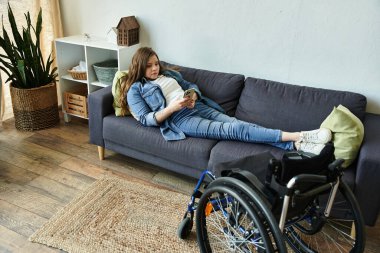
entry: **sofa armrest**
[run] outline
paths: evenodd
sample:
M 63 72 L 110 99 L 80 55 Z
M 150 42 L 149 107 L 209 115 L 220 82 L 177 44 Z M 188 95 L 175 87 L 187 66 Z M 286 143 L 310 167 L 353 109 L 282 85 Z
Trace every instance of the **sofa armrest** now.
M 108 115 L 115 112 L 112 105 L 113 103 L 112 87 L 109 86 L 102 89 L 96 91 L 89 94 L 88 98 L 89 114 L 90 143 L 100 146 L 104 147 L 103 132 L 103 118 Z
M 355 194 L 361 208 L 365 221 L 366 225 L 374 225 L 378 216 L 380 209 L 380 132 L 380 115 L 367 113 L 364 120 L 365 135 L 362 146 L 359 153 L 357 167 L 355 185 Z

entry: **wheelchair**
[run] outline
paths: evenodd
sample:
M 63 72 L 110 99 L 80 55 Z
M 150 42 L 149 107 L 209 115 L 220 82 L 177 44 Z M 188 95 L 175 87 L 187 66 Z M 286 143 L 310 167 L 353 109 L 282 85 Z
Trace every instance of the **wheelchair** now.
M 178 228 L 177 235 L 182 239 L 188 238 L 191 232 L 195 217 L 197 242 L 201 252 L 311 252 L 363 252 L 365 244 L 365 233 L 364 222 L 357 202 L 350 188 L 342 179 L 343 172 L 342 159 L 334 159 L 334 146 L 329 142 L 318 156 L 300 152 L 287 152 L 280 161 L 276 159 L 268 153 L 231 162 L 220 164 L 218 168 L 212 172 L 207 169 L 203 172 L 196 185 L 184 216 Z M 254 168 L 255 173 L 251 172 L 258 160 L 261 168 Z

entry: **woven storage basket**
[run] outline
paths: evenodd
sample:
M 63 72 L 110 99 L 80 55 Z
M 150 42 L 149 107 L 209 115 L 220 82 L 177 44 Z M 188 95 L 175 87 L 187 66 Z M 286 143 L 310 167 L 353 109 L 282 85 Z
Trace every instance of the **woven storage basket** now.
M 87 75 L 86 71 L 80 71 L 68 70 L 68 72 L 72 77 L 73 79 L 80 80 L 87 80 Z
M 117 60 L 109 60 L 107 61 L 101 62 L 93 64 L 94 69 L 97 77 L 100 82 L 107 85 L 111 85 L 116 72 L 117 72 L 118 68 L 118 64 Z
M 30 131 L 44 129 L 57 125 L 59 121 L 58 103 L 57 96 L 56 83 L 45 85 L 37 88 L 27 89 L 23 89 L 15 88 L 11 83 L 10 88 L 10 92 L 12 103 L 13 111 L 15 118 L 15 127 L 19 130 Z

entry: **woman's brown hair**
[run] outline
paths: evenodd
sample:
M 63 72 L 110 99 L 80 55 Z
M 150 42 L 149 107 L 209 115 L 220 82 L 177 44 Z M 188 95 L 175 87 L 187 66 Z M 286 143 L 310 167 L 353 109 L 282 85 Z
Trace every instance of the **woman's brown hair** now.
M 127 104 L 126 97 L 127 93 L 134 82 L 141 81 L 145 75 L 145 72 L 149 58 L 153 55 L 157 57 L 159 64 L 160 68 L 159 73 L 160 74 L 166 70 L 171 69 L 179 72 L 180 68 L 176 66 L 168 67 L 162 65 L 156 52 L 152 48 L 148 47 L 140 47 L 136 52 L 133 57 L 130 65 L 128 71 L 128 75 L 119 80 L 120 87 L 120 93 L 123 94 L 119 99 L 119 103 L 121 106 L 121 111 L 122 115 L 126 115 L 129 109 Z
M 132 61 L 129 67 L 128 74 L 127 76 L 123 77 L 120 81 L 121 86 L 120 93 L 123 94 L 119 99 L 119 103 L 121 106 L 123 115 L 127 114 L 127 107 L 126 96 L 128 91 L 132 84 L 138 81 L 141 81 L 145 74 L 146 67 L 150 57 L 154 55 L 158 58 L 158 56 L 152 48 L 146 47 L 142 47 L 137 50 L 132 59 Z M 159 61 L 160 67 L 160 74 L 163 70 L 163 69 Z

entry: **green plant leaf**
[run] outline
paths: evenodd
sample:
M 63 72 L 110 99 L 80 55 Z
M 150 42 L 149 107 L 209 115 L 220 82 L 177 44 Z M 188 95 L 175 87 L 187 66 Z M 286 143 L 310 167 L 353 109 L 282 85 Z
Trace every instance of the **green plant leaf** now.
M 0 46 L 4 51 L 7 55 L 7 57 L 4 57 L 0 56 L 3 66 L 8 69 L 9 72 L 7 72 L 9 77 L 6 82 L 10 81 L 15 82 L 20 78 L 18 71 L 16 71 L 17 66 L 15 63 L 17 62 L 18 52 L 14 50 L 14 46 L 8 35 L 8 34 L 5 29 L 4 24 L 2 27 L 3 33 L 3 37 L 0 37 Z M 11 73 L 13 74 L 8 74 Z
M 56 67 L 52 68 L 54 60 L 52 59 L 50 54 L 46 62 L 44 61 L 40 43 L 40 38 L 42 30 L 42 25 L 43 21 L 42 16 L 42 10 L 40 7 L 35 27 L 32 23 L 30 12 L 25 13 L 26 26 L 22 27 L 22 31 L 20 34 L 12 9 L 8 3 L 8 17 L 11 28 L 13 40 L 11 40 L 5 28 L 3 22 L 2 27 L 3 34 L 0 38 L 0 48 L 2 48 L 4 52 L 0 56 L 1 69 L 7 73 L 8 77 L 6 82 L 11 81 L 15 87 L 22 88 L 27 88 L 38 87 L 53 82 L 55 82 L 58 75 Z
M 39 40 L 42 29 L 42 8 L 40 8 L 39 13 L 37 18 L 36 29 L 35 33 L 36 35 L 37 40 Z M 39 44 L 38 42 L 37 44 Z
M 17 65 L 19 73 L 20 73 L 22 82 L 23 82 L 24 86 L 26 86 L 26 79 L 25 75 L 24 62 L 23 60 L 18 60 L 18 65 Z
M 10 5 L 8 2 L 8 17 L 11 28 L 12 34 L 15 42 L 17 46 L 17 48 L 22 48 L 24 43 L 20 33 L 19 33 L 12 9 L 11 10 Z M 21 53 L 23 52 L 21 51 L 20 51 Z

